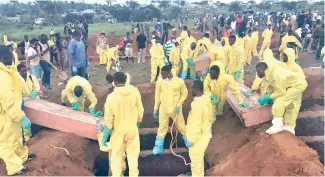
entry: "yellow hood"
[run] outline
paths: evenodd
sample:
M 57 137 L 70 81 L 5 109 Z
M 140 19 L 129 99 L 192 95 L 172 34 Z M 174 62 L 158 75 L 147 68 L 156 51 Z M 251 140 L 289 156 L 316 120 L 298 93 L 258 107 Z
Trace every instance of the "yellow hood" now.
M 22 84 L 20 80 L 20 76 L 18 72 L 13 69 L 11 69 L 6 66 L 2 63 L 0 63 L 0 70 L 3 70 L 9 74 L 12 80 L 13 85 L 15 90 L 14 90 L 17 96 L 17 97 L 22 98 Z
M 118 95 L 125 97 L 129 96 L 134 90 L 134 86 L 130 85 L 126 83 L 126 85 L 121 87 L 115 87 L 114 92 Z
M 287 63 L 288 67 L 295 65 L 295 50 L 291 48 L 288 48 L 284 50 L 284 52 L 288 57 L 288 61 Z
M 217 80 L 217 82 L 218 82 L 224 79 L 225 77 L 225 68 L 224 64 L 220 61 L 216 61 L 212 63 L 210 68 L 215 65 L 219 67 L 220 71 L 219 76 Z

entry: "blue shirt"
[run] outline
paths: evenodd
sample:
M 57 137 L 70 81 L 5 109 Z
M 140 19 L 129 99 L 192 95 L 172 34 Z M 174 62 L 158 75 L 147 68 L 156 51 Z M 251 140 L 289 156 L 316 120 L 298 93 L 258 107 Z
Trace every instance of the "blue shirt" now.
M 70 56 L 71 54 L 74 58 L 74 64 L 70 66 L 78 68 L 85 67 L 86 65 L 86 59 L 85 46 L 83 42 L 84 41 L 80 41 L 80 42 L 74 39 L 73 39 L 69 42 L 68 49 L 69 58 L 69 62 L 71 65 L 71 60 Z

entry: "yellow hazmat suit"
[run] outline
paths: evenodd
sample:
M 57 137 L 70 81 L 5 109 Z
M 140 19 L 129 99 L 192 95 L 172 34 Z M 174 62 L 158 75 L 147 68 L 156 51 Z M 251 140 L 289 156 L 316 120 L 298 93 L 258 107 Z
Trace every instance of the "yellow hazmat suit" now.
M 159 74 L 161 69 L 165 64 L 164 61 L 164 50 L 161 44 L 154 44 L 154 42 L 151 48 L 150 47 L 151 63 L 151 82 L 154 82 L 156 77 L 158 73 L 157 72 L 159 66 Z
M 306 79 L 299 74 L 282 67 L 276 67 L 276 69 L 268 68 L 265 72 L 265 78 L 270 85 L 274 88 L 274 92 L 270 96 L 271 99 L 275 99 L 274 103 L 272 107 L 272 113 L 276 122 L 282 122 L 280 125 L 283 124 L 283 119 L 284 117 L 284 123 L 288 126 L 294 129 L 296 125 L 296 121 L 299 111 L 301 105 L 302 93 L 307 87 L 307 83 Z
M 105 122 L 108 128 L 113 129 L 110 140 L 112 146 L 111 157 L 111 161 L 114 163 L 111 163 L 112 176 L 122 176 L 123 168 L 123 161 L 124 159 L 123 154 L 127 154 L 128 163 L 129 169 L 129 176 L 139 176 L 138 165 L 138 159 L 140 151 L 140 146 L 139 133 L 137 123 L 141 123 L 142 121 L 144 110 L 139 90 L 135 87 L 131 85 L 126 85 L 121 87 L 116 87 L 112 93 L 107 96 L 106 102 L 104 108 L 105 111 L 104 116 Z
M 238 46 L 237 40 L 230 48 L 228 55 L 229 57 L 228 70 L 228 74 L 232 75 L 235 79 L 236 81 L 242 84 L 244 83 L 244 69 L 245 57 L 245 53 L 244 48 L 239 45 Z M 238 79 L 236 79 L 235 74 L 235 73 L 239 71 L 240 73 L 240 78 Z
M 178 39 L 179 43 L 180 41 L 180 50 L 183 50 L 184 47 L 186 42 L 186 38 L 188 37 L 187 31 L 182 31 L 182 32 L 179 38 Z
M 259 39 L 259 35 L 258 31 L 254 31 L 254 33 L 253 31 L 251 35 L 252 41 L 252 50 L 253 56 L 257 56 L 258 52 L 257 54 L 257 46 Z
M 269 83 L 264 79 L 266 78 L 259 78 L 256 74 L 256 77 L 254 81 L 251 89 L 255 91 L 259 89 L 260 85 L 261 86 L 261 90 L 260 92 L 261 96 L 263 96 L 267 93 L 266 92 L 270 93 L 274 91 L 273 90 Z M 263 54 L 263 56 L 262 61 L 266 63 L 267 64 L 269 68 L 274 68 L 283 66 L 282 65 L 282 63 L 275 58 L 274 57 L 271 49 L 266 49 Z
M 29 73 L 27 73 L 27 75 L 26 82 L 22 77 L 20 78 L 22 82 L 22 89 L 23 97 L 28 97 L 32 91 L 40 91 L 40 87 L 38 79 L 33 75 L 32 75 Z
M 28 156 L 28 148 L 23 145 L 22 138 L 22 129 L 20 121 L 25 115 L 21 108 L 22 100 L 22 92 L 21 83 L 18 72 L 8 68 L 1 63 L 0 64 L 0 78 L 2 85 L 0 88 L 0 157 L 6 165 L 7 175 L 13 175 L 18 172 L 24 168 L 23 163 L 27 160 Z
M 282 40 L 281 47 L 280 45 L 279 51 L 281 52 L 280 55 L 280 61 L 283 61 L 283 56 L 282 52 L 288 48 L 287 45 L 288 42 L 294 42 L 297 46 L 298 48 L 302 48 L 302 45 L 298 39 L 294 36 L 291 36 L 287 35 L 283 37 Z M 295 52 L 295 59 L 299 59 L 297 58 L 299 57 L 298 50 L 295 50 L 298 52 Z
M 269 49 L 271 45 L 271 40 L 273 33 L 273 31 L 268 29 L 265 29 L 263 33 L 262 32 L 263 42 L 261 48 L 259 52 L 259 54 L 261 57 L 265 49 Z
M 228 38 L 223 37 L 221 41 L 223 41 L 224 39 L 225 45 L 222 47 L 224 52 L 225 58 L 225 64 L 224 62 L 225 66 L 225 70 L 227 74 L 228 73 L 228 69 L 229 59 L 230 46 L 229 43 Z
M 169 58 L 170 62 L 172 62 L 173 63 L 172 68 L 172 73 L 174 76 L 178 76 L 180 68 L 181 63 L 180 62 L 180 48 L 178 47 L 173 47 L 171 50 L 170 56 Z
M 191 110 L 188 117 L 187 121 L 186 130 L 186 136 L 193 145 L 192 147 L 189 147 L 189 154 L 191 161 L 191 168 L 192 176 L 204 176 L 204 155 L 207 147 L 212 136 L 211 129 L 211 116 L 212 106 L 209 95 L 203 95 L 200 97 L 195 97 L 191 105 Z
M 99 54 L 100 64 L 106 64 L 106 62 L 108 61 L 108 57 L 107 59 L 108 53 L 107 55 L 109 48 L 105 49 L 107 50 L 103 50 L 98 47 L 96 49 L 97 54 Z
M 285 62 L 285 67 L 290 70 L 294 72 L 299 74 L 300 77 L 305 78 L 306 78 L 306 77 L 300 65 L 298 65 L 295 61 L 295 50 L 291 48 L 287 48 L 289 49 L 285 49 L 284 52 L 288 57 L 288 60 L 286 64 Z
M 216 46 L 212 45 L 209 47 L 209 51 L 210 59 L 211 64 L 215 62 L 216 61 L 220 61 L 226 65 L 227 63 L 227 61 L 226 56 L 224 52 L 223 47 L 219 46 Z
M 118 56 L 118 52 L 119 46 L 115 46 L 117 47 L 113 47 L 109 49 L 108 48 L 107 57 L 107 68 L 106 66 L 107 73 L 109 71 L 114 60 L 115 61 L 116 61 Z
M 224 104 L 226 100 L 226 95 L 228 87 L 230 87 L 233 91 L 234 92 L 239 103 L 243 102 L 238 85 L 235 81 L 231 75 L 225 74 L 225 72 L 224 65 L 220 62 L 216 62 L 212 65 L 217 65 L 220 69 L 220 73 L 218 79 L 216 80 L 211 80 L 210 75 L 208 73 L 204 81 L 204 94 L 209 95 L 209 96 L 213 94 L 214 95 L 221 100 L 215 105 L 212 103 L 213 104 L 212 109 L 212 124 L 215 120 L 217 115 L 221 115 L 223 114 L 223 110 Z
M 196 76 L 195 66 L 191 65 L 188 64 L 187 59 L 189 59 L 193 61 L 194 64 L 196 60 L 198 55 L 198 45 L 193 51 L 191 48 L 191 44 L 190 44 L 186 46 L 185 46 L 181 53 L 182 64 L 182 74 L 186 72 L 186 76 L 187 75 L 187 71 L 189 68 L 190 72 L 191 78 Z
M 199 54 L 201 54 L 208 51 L 207 50 L 205 47 L 205 45 L 208 49 L 212 44 L 211 40 L 209 38 L 203 37 L 203 38 L 197 41 L 197 44 L 199 48 Z
M 89 100 L 91 104 L 90 104 L 89 108 L 95 108 L 95 107 L 97 103 L 97 99 L 95 95 L 92 91 L 92 87 L 89 82 L 89 81 L 82 77 L 78 76 L 73 76 L 68 82 L 65 88 L 61 93 L 61 99 L 62 103 L 72 103 L 76 102 L 78 103 L 79 111 L 84 111 L 84 101 L 85 103 L 84 97 L 86 96 Z M 75 96 L 74 91 L 75 87 L 76 87 L 78 86 L 82 87 L 83 91 L 82 95 L 78 98 Z
M 244 42 L 245 54 L 246 60 L 246 64 L 249 64 L 250 65 L 252 58 L 252 38 L 249 36 L 247 35 L 243 38 Z
M 175 120 L 177 116 L 176 125 L 179 132 L 184 136 L 186 135 L 186 130 L 184 118 L 182 112 L 182 106 L 184 102 L 188 95 L 187 86 L 186 88 L 185 82 L 181 79 L 177 77 L 173 77 L 170 81 L 166 82 L 166 81 L 162 79 L 158 79 L 156 84 L 155 97 L 155 102 L 154 109 L 156 112 L 159 108 L 159 125 L 157 137 L 164 139 L 168 130 L 169 118 Z M 175 110 L 177 106 L 180 110 L 176 116 Z
M 17 44 L 14 42 L 12 46 L 13 48 L 12 52 L 14 56 L 15 61 L 12 63 L 13 68 L 16 68 L 13 70 L 16 70 L 18 65 L 20 64 L 17 52 L 16 53 L 17 48 Z M 7 35 L 4 35 L 3 37 L 4 43 L 5 45 L 9 45 L 10 41 L 9 43 Z
M 244 39 L 238 36 L 236 36 L 236 41 L 237 45 L 238 45 L 243 48 L 244 48 Z

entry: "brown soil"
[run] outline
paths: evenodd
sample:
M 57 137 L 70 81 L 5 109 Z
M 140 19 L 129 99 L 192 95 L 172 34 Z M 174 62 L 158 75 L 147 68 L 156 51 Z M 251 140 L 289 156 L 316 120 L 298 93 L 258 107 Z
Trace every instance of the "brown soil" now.
M 316 105 L 309 107 L 303 110 L 306 111 L 315 111 L 313 112 L 320 111 L 324 111 L 324 106 L 318 105 L 316 103 Z
M 216 165 L 208 174 L 214 176 L 298 176 L 324 176 L 324 170 L 323 166 L 318 159 L 318 155 L 315 151 L 311 149 L 296 137 L 286 132 L 281 133 L 271 136 L 264 133 L 266 128 L 264 125 L 254 133 L 242 147 L 230 153 L 221 163 Z
M 323 99 L 324 97 L 324 76 L 322 76 L 320 67 L 319 69 L 309 68 L 304 69 L 304 70 L 306 77 L 307 83 L 308 81 L 308 86 L 305 92 L 303 92 L 303 98 L 306 99 L 310 99 L 308 98 L 315 99 Z
M 95 155 L 92 160 L 90 158 L 91 156 L 86 157 L 87 152 L 86 152 L 88 148 L 95 148 L 93 147 L 89 147 L 90 141 L 72 134 L 67 134 L 62 132 L 51 130 L 45 130 L 47 131 L 40 132 L 28 142 L 29 153 L 33 153 L 37 154 L 37 158 L 31 161 L 25 163 L 25 166 L 33 169 L 32 171 L 26 174 L 26 176 L 94 176 L 90 169 L 92 164 L 91 164 L 95 159 Z M 0 176 L 6 176 L 6 170 L 4 169 L 4 165 L 2 161 L 0 161 Z M 66 155 L 65 150 L 61 149 L 56 149 L 50 146 L 50 144 L 57 147 L 62 147 L 66 148 L 70 155 Z

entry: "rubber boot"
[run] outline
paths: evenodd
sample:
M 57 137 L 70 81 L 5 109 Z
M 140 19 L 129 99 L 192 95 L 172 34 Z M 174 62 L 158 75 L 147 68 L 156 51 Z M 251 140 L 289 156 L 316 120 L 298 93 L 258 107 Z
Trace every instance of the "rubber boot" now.
M 283 130 L 287 131 L 293 134 L 294 136 L 295 134 L 295 128 L 292 127 L 288 125 L 284 125 L 286 126 L 283 126 Z
M 153 155 L 157 155 L 163 152 L 164 138 L 160 138 L 157 136 L 155 141 L 155 145 L 153 149 Z
M 272 125 L 273 123 L 272 127 L 270 127 L 267 131 L 266 129 L 266 133 L 271 134 L 275 134 L 280 132 L 283 131 L 283 118 L 278 118 L 274 117 L 272 121 Z
M 186 79 L 187 75 L 187 71 L 185 71 L 183 70 L 181 74 L 181 79 L 184 80 Z

